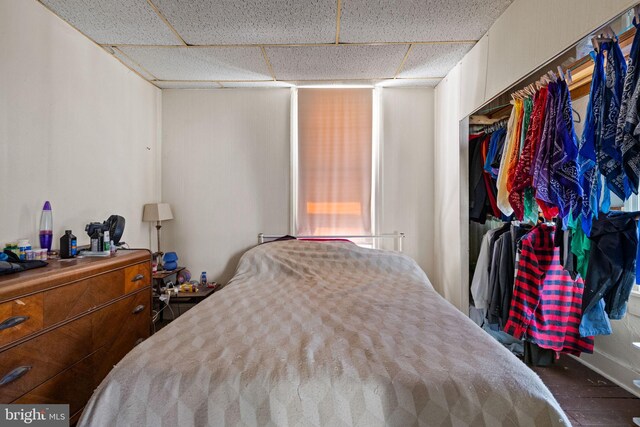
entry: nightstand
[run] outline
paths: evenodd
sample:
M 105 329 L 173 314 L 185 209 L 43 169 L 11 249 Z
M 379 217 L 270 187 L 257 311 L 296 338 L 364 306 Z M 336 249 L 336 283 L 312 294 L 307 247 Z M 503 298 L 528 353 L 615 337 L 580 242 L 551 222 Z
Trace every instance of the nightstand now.
M 154 306 L 159 311 L 159 315 L 155 322 L 160 326 L 156 329 L 158 330 L 173 320 L 181 315 L 183 311 L 187 311 L 190 307 L 189 307 L 184 310 L 181 308 L 185 305 L 191 306 L 199 303 L 223 287 L 220 283 L 216 288 L 209 288 L 201 289 L 196 292 L 179 292 L 177 296 L 173 295 L 169 299 L 168 305 L 165 300 L 161 300 L 161 296 L 154 293 L 153 300 Z M 165 311 L 171 312 L 172 316 L 170 319 L 164 320 L 164 315 Z M 167 296 L 162 295 L 163 298 Z
M 153 287 L 155 292 L 159 293 L 161 288 L 166 286 L 171 281 L 174 285 L 177 284 L 177 276 L 179 272 L 185 270 L 185 267 L 179 267 L 174 270 L 160 270 L 152 274 L 153 282 Z

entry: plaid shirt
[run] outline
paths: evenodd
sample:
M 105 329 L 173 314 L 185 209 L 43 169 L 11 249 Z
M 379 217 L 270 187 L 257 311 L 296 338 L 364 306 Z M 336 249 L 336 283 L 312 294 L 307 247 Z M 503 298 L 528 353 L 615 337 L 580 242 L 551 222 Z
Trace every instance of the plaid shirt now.
M 582 315 L 582 298 L 584 286 L 582 278 L 573 279 L 562 267 L 559 260 L 559 249 L 553 246 L 554 227 L 542 224 L 532 229 L 521 241 L 522 247 L 518 264 L 513 296 L 508 321 L 505 326 L 504 331 L 519 339 L 526 339 L 544 348 L 578 355 L 582 352 L 593 353 L 593 337 L 580 337 L 579 328 Z

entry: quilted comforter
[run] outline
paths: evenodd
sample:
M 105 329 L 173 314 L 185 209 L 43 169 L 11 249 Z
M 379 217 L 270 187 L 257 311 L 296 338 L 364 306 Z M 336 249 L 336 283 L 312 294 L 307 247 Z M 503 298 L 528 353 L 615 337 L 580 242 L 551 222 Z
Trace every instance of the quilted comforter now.
M 351 243 L 284 241 L 258 246 L 243 254 L 232 282 L 131 351 L 102 382 L 87 405 L 80 426 L 391 426 L 489 425 L 536 426 L 571 425 L 554 398 L 537 375 L 434 291 L 426 275 L 413 260 L 403 254 L 361 248 Z

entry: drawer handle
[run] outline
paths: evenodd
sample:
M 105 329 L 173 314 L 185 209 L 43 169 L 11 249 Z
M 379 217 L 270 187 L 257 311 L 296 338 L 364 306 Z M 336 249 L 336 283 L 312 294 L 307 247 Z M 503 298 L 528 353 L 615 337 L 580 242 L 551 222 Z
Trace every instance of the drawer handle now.
M 144 275 L 142 274 L 138 274 L 132 278 L 131 282 L 134 282 L 139 281 L 144 279 Z
M 132 314 L 137 314 L 141 312 L 145 309 L 145 305 L 141 305 L 143 304 L 136 306 L 132 312 Z
M 3 330 L 11 328 L 16 326 L 28 320 L 30 316 L 16 316 L 8 318 L 0 323 L 0 330 Z
M 33 368 L 30 366 L 21 366 L 16 368 L 4 376 L 0 381 L 0 386 L 6 385 L 18 379 L 24 375 Z

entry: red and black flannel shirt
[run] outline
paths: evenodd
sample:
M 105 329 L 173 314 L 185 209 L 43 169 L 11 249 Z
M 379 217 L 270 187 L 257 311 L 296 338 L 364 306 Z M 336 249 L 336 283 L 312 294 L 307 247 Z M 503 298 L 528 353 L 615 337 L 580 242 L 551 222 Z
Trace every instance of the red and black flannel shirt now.
M 582 315 L 582 298 L 584 286 L 582 278 L 573 279 L 563 268 L 559 259 L 559 248 L 553 247 L 554 226 L 543 224 L 531 230 L 521 241 L 522 247 L 518 264 L 513 296 L 508 321 L 505 326 L 504 331 L 519 339 L 526 339 L 543 348 L 578 355 L 582 352 L 593 353 L 594 337 L 580 337 L 579 328 Z

